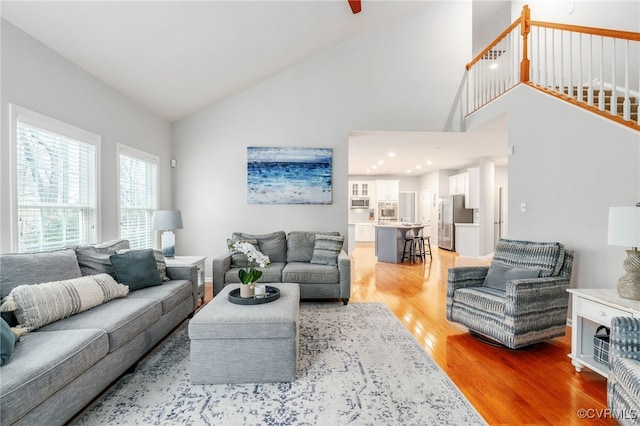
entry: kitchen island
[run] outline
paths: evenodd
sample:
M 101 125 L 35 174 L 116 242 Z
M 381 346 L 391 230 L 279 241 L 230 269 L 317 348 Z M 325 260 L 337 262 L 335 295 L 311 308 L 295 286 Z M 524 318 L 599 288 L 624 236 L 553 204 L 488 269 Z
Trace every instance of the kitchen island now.
M 422 224 L 412 224 L 393 222 L 381 223 L 375 226 L 375 251 L 378 261 L 396 263 L 402 262 L 402 256 L 405 239 L 406 232 L 413 230 L 414 234 L 418 235 L 419 230 L 426 226 Z

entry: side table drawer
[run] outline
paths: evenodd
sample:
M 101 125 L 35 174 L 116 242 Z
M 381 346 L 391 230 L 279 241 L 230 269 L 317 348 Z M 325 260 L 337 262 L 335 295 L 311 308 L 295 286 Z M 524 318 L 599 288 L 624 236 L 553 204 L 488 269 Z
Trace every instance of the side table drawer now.
M 620 316 L 631 316 L 631 313 L 586 299 L 579 298 L 578 303 L 578 315 L 592 320 L 601 324 L 610 325 L 613 317 Z

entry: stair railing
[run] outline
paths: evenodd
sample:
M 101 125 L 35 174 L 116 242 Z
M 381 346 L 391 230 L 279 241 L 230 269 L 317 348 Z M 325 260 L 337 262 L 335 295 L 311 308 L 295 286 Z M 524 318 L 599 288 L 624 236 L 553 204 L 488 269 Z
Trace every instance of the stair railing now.
M 523 83 L 628 126 L 638 129 L 640 125 L 640 118 L 638 114 L 638 100 L 640 96 L 640 33 L 552 23 L 531 20 L 529 6 L 524 6 L 520 17 L 512 24 L 467 65 L 467 114 L 472 113 L 518 84 Z

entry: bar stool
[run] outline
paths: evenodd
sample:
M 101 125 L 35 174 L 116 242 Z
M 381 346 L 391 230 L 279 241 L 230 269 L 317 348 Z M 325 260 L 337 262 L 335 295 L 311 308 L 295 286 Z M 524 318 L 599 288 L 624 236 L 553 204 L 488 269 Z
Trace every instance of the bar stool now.
M 424 228 L 422 228 L 418 231 L 418 235 L 415 237 L 416 251 L 415 256 L 419 258 L 423 261 L 426 261 L 426 255 L 430 255 L 429 256 L 432 261 L 432 254 L 430 242 L 430 236 L 424 236 Z
M 401 262 L 404 262 L 405 258 L 412 261 L 415 261 L 416 254 L 415 253 L 415 241 L 416 237 L 415 233 L 411 228 L 405 232 L 404 239 L 404 244 Z

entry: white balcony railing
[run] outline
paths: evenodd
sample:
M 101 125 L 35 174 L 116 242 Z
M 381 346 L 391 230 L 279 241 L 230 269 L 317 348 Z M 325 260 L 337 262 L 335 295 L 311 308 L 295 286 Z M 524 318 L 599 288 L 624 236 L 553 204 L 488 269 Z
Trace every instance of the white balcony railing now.
M 519 19 L 515 21 L 467 66 L 467 114 L 471 113 L 520 83 L 526 84 L 621 123 L 640 130 L 640 118 L 638 114 L 638 100 L 640 96 L 640 33 L 534 21 L 530 20 L 530 9 L 525 6 Z

